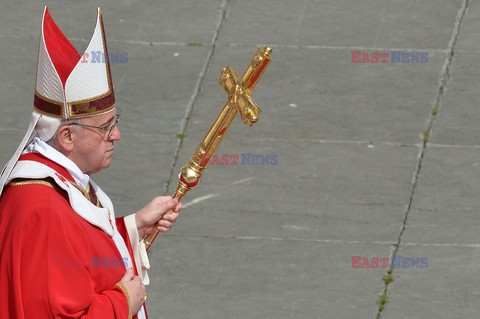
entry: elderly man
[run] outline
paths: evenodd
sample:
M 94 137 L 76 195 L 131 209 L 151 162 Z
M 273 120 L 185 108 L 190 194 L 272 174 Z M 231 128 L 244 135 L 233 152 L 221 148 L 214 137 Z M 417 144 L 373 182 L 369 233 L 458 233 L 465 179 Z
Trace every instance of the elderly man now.
M 0 180 L 0 318 L 147 318 L 144 303 L 147 297 L 144 285 L 148 283 L 148 260 L 142 238 L 157 226 L 161 232 L 168 231 L 177 218 L 181 205 L 169 196 L 156 197 L 143 210 L 123 218 L 115 218 L 113 206 L 109 198 L 89 177 L 110 165 L 114 151 L 114 142 L 121 140 L 109 63 L 101 13 L 98 9 L 96 28 L 85 52 L 101 53 L 106 58 L 103 63 L 85 60 L 86 54 L 81 57 L 53 20 L 45 7 L 40 41 L 33 113 L 28 131 L 14 155 L 2 172 Z

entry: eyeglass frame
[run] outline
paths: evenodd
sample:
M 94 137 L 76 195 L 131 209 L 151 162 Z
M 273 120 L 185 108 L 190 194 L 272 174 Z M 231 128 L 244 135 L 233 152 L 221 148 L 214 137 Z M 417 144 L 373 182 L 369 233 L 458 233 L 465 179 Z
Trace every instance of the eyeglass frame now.
M 109 133 L 105 136 L 107 136 L 107 139 L 110 138 L 113 133 L 114 128 L 117 127 L 117 126 L 119 122 L 120 114 L 116 114 L 116 118 L 114 124 L 109 127 L 104 127 L 94 126 L 76 122 L 70 123 L 67 125 L 76 125 L 84 127 L 93 128 L 102 130 Z

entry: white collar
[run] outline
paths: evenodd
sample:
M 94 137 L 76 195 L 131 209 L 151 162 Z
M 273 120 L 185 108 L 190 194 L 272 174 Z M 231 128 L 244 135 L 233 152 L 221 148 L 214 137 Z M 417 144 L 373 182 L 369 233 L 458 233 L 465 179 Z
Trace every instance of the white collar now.
M 80 169 L 74 162 L 36 136 L 31 143 L 24 150 L 23 154 L 32 152 L 41 154 L 49 159 L 62 166 L 71 174 L 77 184 L 85 190 L 89 184 L 90 180 L 89 175 L 83 173 Z

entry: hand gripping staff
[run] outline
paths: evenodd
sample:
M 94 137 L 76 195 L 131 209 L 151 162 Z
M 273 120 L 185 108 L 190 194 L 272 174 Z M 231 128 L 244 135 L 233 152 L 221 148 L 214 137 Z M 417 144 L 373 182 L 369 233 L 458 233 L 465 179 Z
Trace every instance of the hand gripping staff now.
M 270 62 L 270 55 L 272 50 L 269 46 L 262 49 L 258 49 L 241 80 L 238 77 L 235 69 L 228 66 L 221 70 L 219 81 L 228 94 L 228 100 L 224 107 L 202 141 L 197 148 L 187 165 L 183 166 L 179 174 L 179 179 L 175 193 L 173 197 L 179 201 L 190 189 L 198 185 L 202 172 L 206 167 L 211 157 L 220 145 L 236 114 L 239 113 L 244 123 L 250 126 L 257 122 L 259 115 L 261 111 L 251 96 L 252 91 L 261 76 Z M 150 249 L 159 232 L 156 226 L 144 240 L 147 252 Z

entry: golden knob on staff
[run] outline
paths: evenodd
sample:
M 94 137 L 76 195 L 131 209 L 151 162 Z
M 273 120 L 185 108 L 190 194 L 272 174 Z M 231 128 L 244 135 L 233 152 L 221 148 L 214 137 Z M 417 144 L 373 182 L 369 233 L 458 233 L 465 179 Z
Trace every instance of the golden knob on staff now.
M 250 126 L 257 122 L 261 110 L 250 96 L 259 79 L 271 61 L 270 56 L 272 50 L 269 46 L 262 49 L 258 49 L 240 81 L 234 68 L 226 66 L 220 73 L 219 83 L 221 84 L 228 94 L 228 100 L 224 107 L 196 150 L 188 163 L 180 170 L 179 179 L 175 193 L 173 197 L 179 200 L 192 188 L 198 185 L 202 172 L 206 167 L 211 157 L 215 152 L 221 143 L 226 133 L 237 113 L 239 113 L 244 123 Z M 150 249 L 155 239 L 160 232 L 155 228 L 144 240 L 147 251 Z

